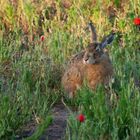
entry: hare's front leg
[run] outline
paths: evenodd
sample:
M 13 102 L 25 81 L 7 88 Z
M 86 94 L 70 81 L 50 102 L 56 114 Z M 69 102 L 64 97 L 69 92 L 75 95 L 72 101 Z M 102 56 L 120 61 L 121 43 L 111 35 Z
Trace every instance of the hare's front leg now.
M 76 90 L 80 88 L 82 84 L 82 75 L 80 71 L 77 67 L 72 67 L 67 70 L 66 71 L 63 76 L 62 79 L 62 85 L 66 93 L 68 94 L 69 98 L 73 98 L 75 94 Z

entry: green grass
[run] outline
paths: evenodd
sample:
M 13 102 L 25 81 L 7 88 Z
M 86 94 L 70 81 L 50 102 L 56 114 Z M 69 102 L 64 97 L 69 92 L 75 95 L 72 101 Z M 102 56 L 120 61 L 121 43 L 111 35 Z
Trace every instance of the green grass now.
M 44 1 L 34 3 L 19 1 L 17 8 L 16 8 L 7 1 L 2 0 L 0 7 L 0 90 L 0 139 L 14 139 L 19 129 L 31 120 L 36 121 L 36 118 L 39 118 L 37 130 L 35 134 L 27 139 L 38 139 L 39 137 L 51 122 L 51 116 L 50 111 L 54 103 L 56 103 L 64 94 L 61 88 L 60 81 L 65 64 L 72 55 L 86 47 L 89 41 L 89 33 L 84 30 L 89 20 L 92 20 L 95 24 L 99 40 L 113 29 L 117 32 L 116 37 L 112 45 L 107 47 L 115 70 L 115 82 L 110 85 L 110 93 L 112 94 L 112 98 L 110 102 L 106 99 L 106 94 L 102 87 L 100 87 L 94 92 L 86 87 L 84 87 L 77 92 L 77 96 L 73 101 L 67 100 L 65 101 L 67 106 L 75 106 L 79 111 L 71 113 L 69 117 L 65 139 L 74 140 L 82 140 L 105 139 L 105 137 L 116 140 L 119 139 L 132 139 L 136 140 L 140 138 L 140 85 L 138 84 L 140 81 L 140 46 L 139 48 L 140 30 L 133 23 L 133 19 L 140 15 L 140 0 L 130 0 L 124 3 L 120 0 L 97 1 L 94 3 L 90 0 L 70 0 L 71 4 L 70 8 L 64 8 L 61 1 L 56 1 L 55 7 L 57 12 L 55 16 L 48 20 L 46 16 L 49 12 L 50 2 L 47 6 Z M 29 40 L 29 50 L 21 46 L 21 41 L 24 37 L 26 33 Z M 79 123 L 76 118 L 78 113 L 83 113 L 86 118 L 85 122 Z M 110 18 L 109 6 L 116 10 L 115 11 L 116 16 Z M 44 16 L 43 23 L 39 24 L 38 22 L 40 15 Z M 40 41 L 40 34 L 44 34 L 45 38 L 43 42 Z M 118 95 L 119 98 L 117 102 L 114 94 Z M 67 20 L 64 20 L 63 15 L 67 15 Z M 33 42 L 32 39 L 33 35 L 35 36 Z M 43 51 L 47 48 L 47 52 Z

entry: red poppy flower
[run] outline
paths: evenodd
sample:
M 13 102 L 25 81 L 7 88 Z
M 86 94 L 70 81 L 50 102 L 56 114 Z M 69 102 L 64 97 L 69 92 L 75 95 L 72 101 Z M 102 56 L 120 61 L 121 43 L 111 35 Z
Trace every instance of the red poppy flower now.
M 81 114 L 77 116 L 77 120 L 80 122 L 84 122 L 85 120 L 85 116 L 82 114 Z
M 136 18 L 133 20 L 135 25 L 140 25 L 140 18 Z
M 45 38 L 43 34 L 40 38 L 42 42 L 43 42 Z

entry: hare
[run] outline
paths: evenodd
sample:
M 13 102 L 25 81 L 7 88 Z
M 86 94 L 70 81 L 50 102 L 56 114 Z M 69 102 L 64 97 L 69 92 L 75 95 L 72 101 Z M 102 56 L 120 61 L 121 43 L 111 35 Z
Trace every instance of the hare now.
M 97 37 L 95 29 L 91 21 L 88 25 L 89 30 L 90 28 L 91 34 L 91 42 L 87 47 L 86 49 L 77 54 L 71 58 L 62 78 L 61 82 L 64 89 L 70 98 L 74 97 L 75 94 L 77 89 L 78 89 L 82 86 L 84 81 L 86 81 L 88 86 L 92 89 L 95 90 L 97 86 L 97 85 L 102 84 L 106 86 L 108 85 L 113 75 L 113 67 L 110 60 L 109 56 L 107 52 L 105 52 L 104 48 L 113 41 L 115 33 L 111 33 L 102 40 L 101 43 L 98 43 L 97 41 Z

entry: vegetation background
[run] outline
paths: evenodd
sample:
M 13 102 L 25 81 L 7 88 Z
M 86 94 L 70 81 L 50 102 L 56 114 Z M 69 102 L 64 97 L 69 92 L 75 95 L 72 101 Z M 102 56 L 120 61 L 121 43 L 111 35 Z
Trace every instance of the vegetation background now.
M 52 117 L 50 111 L 54 104 L 59 101 L 64 94 L 60 84 L 61 75 L 64 70 L 65 65 L 70 57 L 77 52 L 85 48 L 89 41 L 89 34 L 84 30 L 89 20 L 93 21 L 97 30 L 99 41 L 112 30 L 116 31 L 116 37 L 114 43 L 108 49 L 115 71 L 115 82 L 110 85 L 110 93 L 119 95 L 117 100 L 114 96 L 111 96 L 111 107 L 108 107 L 108 103 L 105 96 L 103 88 L 101 86 L 97 88 L 96 95 L 85 86 L 85 87 L 78 91 L 78 95 L 73 101 L 65 100 L 67 107 L 73 106 L 78 108 L 78 112 L 71 113 L 68 119 L 68 122 L 65 139 L 76 140 L 111 139 L 111 140 L 124 139 L 136 140 L 140 139 L 140 54 L 140 26 L 135 25 L 133 21 L 136 18 L 140 16 L 140 0 L 0 0 L 0 139 L 9 140 L 16 139 L 24 127 L 32 121 L 36 128 L 35 133 L 26 139 L 38 139 L 43 132 L 51 123 L 53 118 Z M 76 115 L 82 112 L 85 116 L 85 121 L 82 123 L 77 122 Z

